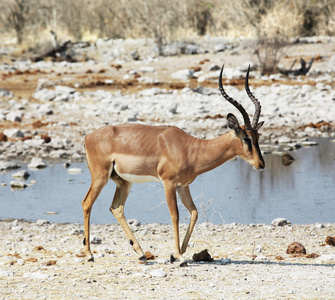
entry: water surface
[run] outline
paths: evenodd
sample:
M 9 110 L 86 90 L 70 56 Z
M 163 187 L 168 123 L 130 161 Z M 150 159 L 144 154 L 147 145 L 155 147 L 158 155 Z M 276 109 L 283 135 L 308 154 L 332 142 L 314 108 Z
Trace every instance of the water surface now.
M 272 155 L 265 155 L 266 169 L 262 172 L 255 171 L 250 165 L 240 159 L 228 162 L 214 170 L 199 176 L 191 185 L 191 192 L 200 215 L 200 222 L 212 222 L 216 224 L 237 222 L 242 224 L 257 223 L 270 224 L 272 220 L 278 217 L 283 217 L 296 224 L 319 223 L 335 223 L 335 143 L 331 143 L 328 139 L 319 139 L 319 146 L 302 148 L 290 154 L 296 159 L 291 166 L 283 166 L 280 156 Z M 27 169 L 31 175 L 27 181 L 36 179 L 37 183 L 25 189 L 12 191 L 8 183 L 12 180 L 11 175 L 19 170 L 0 174 L 0 183 L 7 183 L 7 186 L 0 186 L 0 219 L 15 218 L 33 221 L 37 219 L 46 219 L 52 222 L 61 222 L 82 223 L 83 219 L 81 203 L 90 185 L 90 174 L 85 163 L 74 163 L 70 166 L 82 168 L 83 172 L 79 174 L 69 174 L 62 164 L 56 164 L 41 170 L 30 170 L 23 164 L 21 169 Z M 134 218 L 143 223 L 170 223 L 170 217 L 165 199 L 163 187 L 161 183 L 148 183 L 144 184 L 134 184 L 125 206 L 125 214 L 127 219 Z M 115 189 L 115 185 L 111 180 L 104 189 L 93 206 L 91 222 L 97 224 L 116 223 L 115 219 L 109 210 Z M 188 222 L 188 213 L 179 200 L 181 222 Z M 51 211 L 58 214 L 46 214 Z

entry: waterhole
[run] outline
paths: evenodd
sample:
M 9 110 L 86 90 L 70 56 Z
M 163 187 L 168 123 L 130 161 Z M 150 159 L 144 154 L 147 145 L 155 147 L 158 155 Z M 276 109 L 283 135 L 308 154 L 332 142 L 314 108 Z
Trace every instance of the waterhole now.
M 192 196 L 199 212 L 199 222 L 210 222 L 217 224 L 237 222 L 243 224 L 257 223 L 270 224 L 272 220 L 278 217 L 283 217 L 295 224 L 324 223 L 335 223 L 335 144 L 328 139 L 318 139 L 319 146 L 305 147 L 290 153 L 295 159 L 291 165 L 287 166 L 283 165 L 281 156 L 268 154 L 264 156 L 266 167 L 263 172 L 256 171 L 248 164 L 240 159 L 228 162 L 214 170 L 199 176 L 190 186 Z M 21 169 L 27 169 L 31 176 L 25 181 L 28 185 L 32 180 L 37 183 L 20 190 L 14 190 L 10 188 L 11 175 L 19 170 L 7 172 L 0 175 L 0 181 L 4 186 L 0 186 L 0 219 L 12 218 L 33 221 L 40 219 L 45 219 L 51 222 L 66 223 L 83 223 L 83 217 L 81 203 L 90 185 L 90 173 L 85 163 L 73 163 L 70 168 L 79 168 L 83 171 L 78 174 L 70 174 L 63 164 L 48 165 L 46 169 L 36 170 L 28 169 L 26 165 L 21 165 Z M 147 183 L 143 184 L 134 184 L 125 206 L 125 214 L 127 219 L 136 219 L 142 223 L 171 223 L 163 188 L 161 183 Z M 103 190 L 93 206 L 91 223 L 99 224 L 116 223 L 115 219 L 109 210 L 115 189 L 115 185 L 111 180 Z M 188 222 L 189 214 L 179 200 L 181 222 Z

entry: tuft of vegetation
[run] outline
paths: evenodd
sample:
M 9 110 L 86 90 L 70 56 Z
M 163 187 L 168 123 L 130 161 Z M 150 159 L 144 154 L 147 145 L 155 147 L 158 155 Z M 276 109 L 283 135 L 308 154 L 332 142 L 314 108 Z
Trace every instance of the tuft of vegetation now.
M 25 43 L 36 46 L 53 31 L 59 39 L 66 40 L 70 39 L 75 40 L 103 38 L 109 39 L 126 38 L 154 38 L 157 46 L 157 53 L 161 56 L 164 44 L 176 40 L 192 36 L 213 35 L 237 36 L 241 35 L 254 38 L 256 42 L 254 46 L 263 73 L 274 71 L 285 48 L 293 39 L 303 36 L 322 35 L 335 35 L 335 0 L 285 0 L 281 1 L 271 0 L 241 0 L 229 1 L 207 0 L 85 0 L 1 0 L 0 5 L 0 35 L 8 37 L 15 37 L 18 44 Z

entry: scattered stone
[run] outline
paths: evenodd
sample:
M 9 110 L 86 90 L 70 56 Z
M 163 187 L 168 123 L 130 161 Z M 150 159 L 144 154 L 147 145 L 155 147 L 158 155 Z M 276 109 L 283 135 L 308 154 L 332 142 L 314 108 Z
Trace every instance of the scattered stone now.
M 141 225 L 140 221 L 139 221 L 135 219 L 129 219 L 128 222 L 129 225 L 137 227 Z
M 37 157 L 33 157 L 30 163 L 29 165 L 28 163 L 28 168 L 45 168 L 47 166 L 45 162 L 44 162 L 42 158 Z
M 43 89 L 36 91 L 33 95 L 34 98 L 41 101 L 49 101 L 53 100 L 56 96 L 56 94 L 54 90 L 50 90 L 50 89 L 43 88 Z
M 4 89 L 0 89 L 0 97 L 13 97 L 13 93 L 9 91 Z
M 289 225 L 292 223 L 284 218 L 277 218 L 275 219 L 271 222 L 271 225 L 276 226 L 282 226 Z
M 10 138 L 23 138 L 24 136 L 23 132 L 19 129 L 15 128 L 11 129 L 6 129 L 3 131 L 4 135 L 5 135 Z
M 4 133 L 0 132 L 0 142 L 5 142 L 9 139 L 8 138 Z
M 300 144 L 302 144 L 302 146 L 307 147 L 313 146 L 317 146 L 319 144 L 317 142 L 311 141 L 304 141 Z
M 21 178 L 26 179 L 31 175 L 27 172 L 29 171 L 23 170 L 20 171 L 15 173 L 11 175 L 14 178 Z
M 155 260 L 156 256 L 151 253 L 152 252 L 146 251 L 145 254 L 146 260 Z
M 208 253 L 207 249 L 204 250 L 198 253 L 195 253 L 193 256 L 193 261 L 198 262 L 203 261 L 212 262 L 213 260 L 213 259 L 209 253 Z
M 34 223 L 39 226 L 43 226 L 51 223 L 47 220 L 39 219 Z
M 175 79 L 186 80 L 194 74 L 194 70 L 190 69 L 183 69 L 185 70 L 180 70 L 171 74 L 171 77 Z
M 84 230 L 80 229 L 75 229 L 70 233 L 73 235 L 84 235 Z
M 10 181 L 10 184 L 11 188 L 16 189 L 23 189 L 27 187 L 28 185 L 21 181 Z
M 6 116 L 6 120 L 10 121 L 11 122 L 21 122 L 22 120 L 22 113 L 20 112 L 13 111 L 9 112 Z
M 298 242 L 295 242 L 291 243 L 288 247 L 286 251 L 287 254 L 306 254 L 306 250 L 304 246 L 300 243 Z
M 100 237 L 96 236 L 92 236 L 91 239 L 90 243 L 93 244 L 97 245 L 102 243 L 102 239 Z
M 78 168 L 70 168 L 66 171 L 68 171 L 68 173 L 73 174 L 77 174 L 82 172 L 82 169 Z
M 150 272 L 150 274 L 152 277 L 156 277 L 163 278 L 167 276 L 163 269 L 161 268 L 159 269 L 157 269 Z
M 335 246 L 335 237 L 327 236 L 326 240 L 325 241 L 327 245 Z
M 48 266 L 56 265 L 57 261 L 58 260 L 50 260 L 46 262 L 45 265 Z
M 1 161 L 0 159 L 0 171 L 12 169 L 16 169 L 21 167 L 20 165 L 12 162 L 6 161 Z
M 215 65 L 211 66 L 209 70 L 212 71 L 216 71 L 220 70 L 220 67 L 218 65 Z
M 71 164 L 69 162 L 65 162 L 63 165 L 64 168 L 69 168 Z
M 310 258 L 314 259 L 320 257 L 320 255 L 315 253 L 310 253 L 312 254 L 306 254 L 305 256 L 306 258 Z
M 295 159 L 289 154 L 284 154 L 282 157 L 282 163 L 284 166 L 288 166 L 292 164 Z

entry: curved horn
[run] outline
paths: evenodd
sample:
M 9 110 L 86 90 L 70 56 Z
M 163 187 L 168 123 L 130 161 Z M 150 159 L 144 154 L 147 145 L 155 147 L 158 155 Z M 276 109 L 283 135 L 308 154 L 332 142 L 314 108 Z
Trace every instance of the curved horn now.
M 240 104 L 235 100 L 227 95 L 223 88 L 222 83 L 222 76 L 224 65 L 223 65 L 221 69 L 221 70 L 219 78 L 219 89 L 221 93 L 224 98 L 238 109 L 242 115 L 244 120 L 246 130 L 247 129 L 251 129 L 250 120 L 248 115 L 242 105 Z
M 249 88 L 248 80 L 249 78 L 250 65 L 249 65 L 245 80 L 245 86 L 246 92 L 250 99 L 251 99 L 255 106 L 255 112 L 252 123 L 252 128 L 255 129 L 257 128 L 258 122 L 260 115 L 261 111 L 261 107 L 260 103 L 256 97 L 252 94 Z

